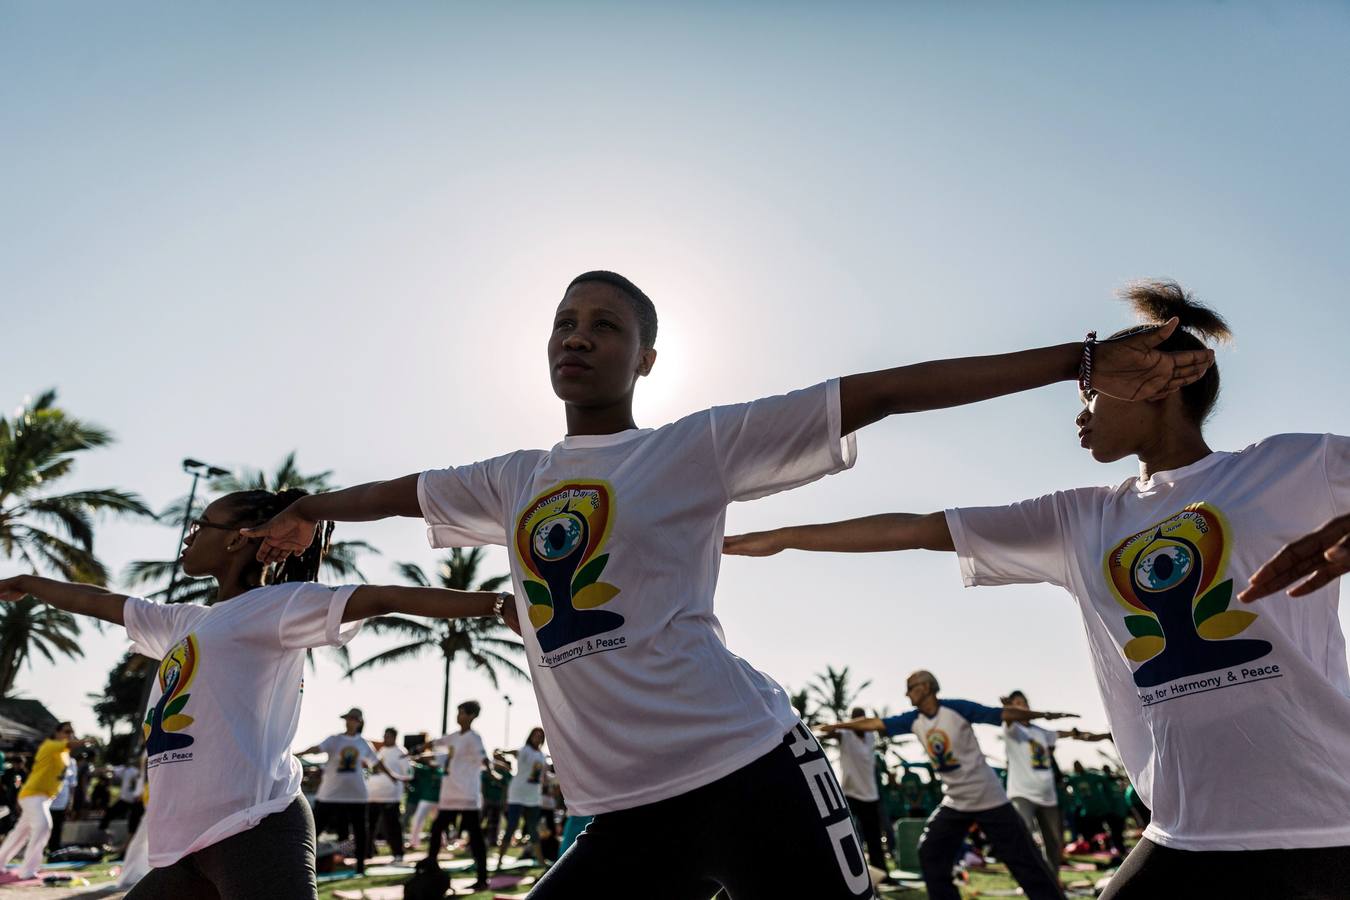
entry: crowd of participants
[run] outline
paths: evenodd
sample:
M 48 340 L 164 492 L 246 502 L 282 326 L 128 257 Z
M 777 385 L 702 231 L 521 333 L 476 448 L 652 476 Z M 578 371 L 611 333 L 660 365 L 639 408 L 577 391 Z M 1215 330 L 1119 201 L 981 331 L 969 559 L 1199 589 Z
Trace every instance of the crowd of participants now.
M 298 722 L 305 649 L 347 644 L 367 619 L 393 614 L 437 618 L 497 617 L 523 636 L 540 713 L 569 803 L 590 821 L 575 843 L 530 891 L 532 900 L 630 896 L 634 883 L 652 900 L 783 896 L 861 900 L 875 895 L 859 831 L 818 738 L 798 718 L 780 684 L 730 651 L 713 607 L 722 553 L 764 557 L 785 550 L 852 552 L 927 550 L 953 553 L 966 586 L 1045 582 L 1066 589 L 1079 605 L 1116 750 L 1151 819 L 1103 895 L 1110 900 L 1149 900 L 1182 885 L 1204 885 L 1202 896 L 1343 897 L 1350 873 L 1350 680 L 1337 610 L 1337 581 L 1350 565 L 1350 439 L 1332 434 L 1277 434 L 1238 452 L 1212 451 L 1202 430 L 1220 392 L 1211 341 L 1229 336 L 1224 321 L 1171 282 L 1143 282 L 1126 293 L 1144 323 L 1109 336 L 996 355 L 940 360 L 845 376 L 781 395 L 698 411 L 657 429 L 636 427 L 633 391 L 656 365 L 656 309 L 628 278 L 598 270 L 574 278 L 557 307 L 546 345 L 552 391 L 562 401 L 567 430 L 558 444 L 324 493 L 241 491 L 214 500 L 186 533 L 182 572 L 218 582 L 215 606 L 170 605 L 29 574 L 0 578 L 0 602 L 27 598 L 125 627 L 138 651 L 161 661 L 147 716 L 149 870 L 130 899 L 314 897 L 314 825 L 291 748 Z M 805 485 L 854 466 L 857 433 L 893 416 L 953 407 L 1076 379 L 1078 444 L 1103 463 L 1136 457 L 1140 474 L 1119 485 L 1075 488 L 1008 505 L 903 513 L 725 537 L 726 507 Z M 827 731 L 915 735 L 924 745 L 945 792 L 918 847 L 930 897 L 956 897 L 949 868 L 974 825 L 1033 899 L 1063 895 L 1023 816 L 1040 824 L 1049 801 L 1017 807 L 980 753 L 971 724 L 1024 725 L 1048 715 L 1010 703 L 939 702 L 932 674 L 918 671 L 905 686 L 915 709 L 896 717 L 859 717 Z M 335 523 L 420 518 L 432 547 L 508 546 L 515 593 L 315 583 Z M 487 866 L 481 807 L 459 795 L 438 805 L 430 839 L 463 829 L 482 878 Z M 20 795 L 22 835 L 45 837 L 57 781 L 44 775 L 42 790 Z M 367 805 L 319 798 L 323 827 L 369 829 Z M 653 878 L 649 850 L 662 833 L 682 840 Z M 430 743 L 457 755 L 474 716 L 460 709 L 460 730 Z M 773 830 L 744 828 L 747 809 L 770 816 Z M 392 771 L 371 753 L 377 775 Z
M 356 707 L 343 714 L 344 730 L 299 753 L 304 758 L 324 757 L 323 763 L 308 766 L 304 792 L 311 797 L 317 834 L 348 843 L 356 874 L 365 873 L 367 859 L 376 855 L 378 843 L 384 843 L 393 862 L 403 862 L 406 852 L 425 846 L 428 858 L 440 858 L 442 848 L 464 847 L 473 858 L 477 889 L 486 889 L 489 874 L 503 870 L 509 849 L 517 851 L 508 864 L 515 869 L 527 861 L 547 867 L 564 851 L 586 822 L 584 817 L 568 816 L 562 787 L 544 749 L 544 729 L 532 728 L 521 747 L 488 749 L 473 725 L 481 713 L 480 703 L 470 700 L 457 705 L 456 730 L 432 739 L 426 731 L 400 737 L 397 728 L 385 728 L 377 741 L 364 737 L 364 713 Z

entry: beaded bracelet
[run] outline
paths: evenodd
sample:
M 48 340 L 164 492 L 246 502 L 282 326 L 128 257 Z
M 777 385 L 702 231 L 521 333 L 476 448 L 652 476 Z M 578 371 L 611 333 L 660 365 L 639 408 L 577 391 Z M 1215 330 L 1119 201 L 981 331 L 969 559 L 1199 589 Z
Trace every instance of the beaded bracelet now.
M 1091 392 L 1094 349 L 1097 342 L 1097 331 L 1089 331 L 1086 336 L 1084 342 L 1082 356 L 1079 367 L 1078 380 L 1080 391 L 1086 394 Z

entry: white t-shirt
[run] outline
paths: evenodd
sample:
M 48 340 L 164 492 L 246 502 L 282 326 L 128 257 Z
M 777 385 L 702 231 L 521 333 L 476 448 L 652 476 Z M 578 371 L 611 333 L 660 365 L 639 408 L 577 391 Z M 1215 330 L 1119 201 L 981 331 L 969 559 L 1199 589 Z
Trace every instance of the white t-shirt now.
M 1007 793 L 1010 798 L 1022 798 L 1041 806 L 1057 806 L 1058 802 L 1052 757 L 1057 735 L 1052 731 L 1025 723 L 1004 724 L 1003 733 L 1007 759 Z
M 576 814 L 589 815 L 657 802 L 719 779 L 773 750 L 797 720 L 783 688 L 729 651 L 713 607 L 727 505 L 797 487 L 853 465 L 853 439 L 840 440 L 839 383 L 833 381 L 791 394 L 698 412 L 658 429 L 568 437 L 551 450 L 519 451 L 468 466 L 423 472 L 417 489 L 433 547 L 497 544 L 509 547 L 515 593 L 534 687 L 556 765 Z
M 370 742 L 361 735 L 348 735 L 344 733 L 329 736 L 318 745 L 319 750 L 328 755 L 316 799 L 321 802 L 340 803 L 368 803 L 368 791 L 366 783 L 366 768 L 373 765 L 379 758 Z
M 359 629 L 360 623 L 341 624 L 341 617 L 354 587 L 331 588 L 311 583 L 289 583 L 254 589 L 215 606 L 166 605 L 129 597 L 124 606 L 124 622 L 137 652 L 162 660 L 149 700 L 146 748 L 152 801 L 146 812 L 151 866 L 168 867 L 183 856 L 253 827 L 265 816 L 284 810 L 301 792 L 301 767 L 290 751 L 299 718 L 306 648 L 344 645 Z
M 1007 804 L 1009 800 L 997 775 L 988 764 L 972 728 L 972 724 L 1002 724 L 1002 709 L 968 701 L 942 699 L 935 717 L 929 718 L 916 709 L 883 719 L 888 734 L 912 733 L 919 738 L 944 789 L 943 805 L 965 812 L 979 812 Z
M 1082 488 L 1002 507 L 950 510 L 946 513 L 966 585 L 1048 582 L 1063 587 L 1077 600 L 1089 638 L 1098 683 L 1120 759 L 1153 818 L 1144 835 L 1165 846 L 1198 851 L 1344 846 L 1350 843 L 1350 679 L 1338 610 L 1338 582 L 1296 600 L 1276 594 L 1249 606 L 1232 599 L 1256 569 L 1287 543 L 1350 508 L 1350 440 L 1336 435 L 1275 435 L 1239 453 L 1216 452 L 1187 467 L 1156 473 L 1146 483 L 1132 477 L 1117 487 Z
M 72 794 L 78 782 L 78 765 L 73 759 L 68 762 L 63 776 L 60 790 L 51 802 L 50 811 L 57 812 L 66 810 L 69 806 Z
M 545 755 L 539 750 L 526 743 L 517 753 L 517 771 L 508 788 L 508 804 L 536 807 L 540 806 L 543 777 L 548 765 Z
M 546 769 L 543 773 L 541 779 L 541 791 L 540 808 L 544 810 L 556 810 L 558 806 L 555 790 L 557 779 L 554 773 Z
M 879 801 L 880 795 L 876 782 L 874 753 L 878 737 L 872 732 L 860 734 L 849 731 L 838 731 L 841 786 L 845 796 L 864 802 Z
M 402 799 L 406 782 L 398 781 L 381 772 L 371 774 L 367 783 L 368 801 L 372 803 L 397 803 Z M 401 748 L 394 746 L 384 746 L 377 753 L 378 757 L 388 771 L 401 778 L 409 778 L 411 771 L 411 764 L 406 754 Z
M 140 771 L 139 766 L 132 766 L 128 765 L 116 767 L 115 773 L 119 779 L 119 799 L 125 802 L 132 802 L 135 796 L 137 783 Z
M 481 779 L 487 755 L 482 739 L 477 732 L 471 730 L 466 732 L 457 732 L 440 737 L 433 742 L 432 747 L 446 751 L 445 773 L 442 777 L 438 805 L 439 809 L 459 811 L 480 809 L 482 805 L 482 788 Z

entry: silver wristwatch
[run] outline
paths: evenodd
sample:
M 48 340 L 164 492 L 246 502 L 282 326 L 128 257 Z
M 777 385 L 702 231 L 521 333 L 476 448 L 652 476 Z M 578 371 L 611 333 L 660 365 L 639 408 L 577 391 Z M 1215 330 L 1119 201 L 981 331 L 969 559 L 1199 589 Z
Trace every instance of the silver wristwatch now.
M 499 619 L 503 619 L 503 611 L 506 604 L 514 601 L 514 596 L 511 592 L 503 591 L 496 594 L 496 599 L 493 606 L 492 615 Z

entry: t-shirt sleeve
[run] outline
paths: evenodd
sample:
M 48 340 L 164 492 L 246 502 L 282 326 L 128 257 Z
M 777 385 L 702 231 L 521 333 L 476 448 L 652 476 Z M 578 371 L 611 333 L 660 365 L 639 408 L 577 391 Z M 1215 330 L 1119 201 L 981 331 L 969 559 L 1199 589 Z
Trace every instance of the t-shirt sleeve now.
M 363 739 L 360 743 L 360 751 L 363 759 L 367 764 L 372 766 L 380 761 L 380 757 L 368 740 Z
M 882 720 L 887 736 L 891 736 L 910 732 L 918 714 L 916 709 L 905 713 L 887 717 Z
M 1333 505 L 1338 516 L 1350 513 L 1350 438 L 1338 435 L 1326 435 L 1324 462 Z
M 338 741 L 338 737 L 334 735 L 326 738 L 317 745 L 320 751 L 331 756 L 336 752 Z
M 1019 723 L 1003 723 L 1004 732 L 1004 736 L 1008 739 L 1019 743 L 1027 741 L 1029 737 L 1025 728 Z
M 708 411 L 715 453 L 728 500 L 748 501 L 797 487 L 852 466 L 857 455 L 854 435 L 840 437 L 841 417 L 838 379 L 790 393 L 742 404 L 715 407 Z
M 287 649 L 315 648 L 326 646 L 343 646 L 361 629 L 361 621 L 342 623 L 342 617 L 347 603 L 358 586 L 352 585 L 333 587 L 312 583 L 298 583 L 295 590 L 283 605 L 278 631 L 281 646 Z
M 123 610 L 123 623 L 134 645 L 133 651 L 160 660 L 187 627 L 189 622 L 201 615 L 203 608 L 186 605 L 171 605 L 158 603 L 135 597 L 126 597 Z
M 965 700 L 943 700 L 942 704 L 960 715 L 972 724 L 1002 725 L 1002 708 L 991 707 Z
M 504 482 L 506 474 L 520 454 L 516 453 L 463 466 L 424 471 L 418 479 L 417 492 L 422 513 L 427 525 L 428 543 L 435 548 L 462 546 L 503 545 L 507 544 L 505 498 L 508 494 Z
M 1049 583 L 1067 588 L 1072 556 L 1071 535 L 1077 522 L 1082 521 L 1081 508 L 1085 503 L 1101 506 L 1107 488 L 1088 488 L 1067 492 L 1060 492 L 1003 506 L 948 509 L 945 515 L 959 561 L 963 582 L 967 586 L 1027 583 Z

